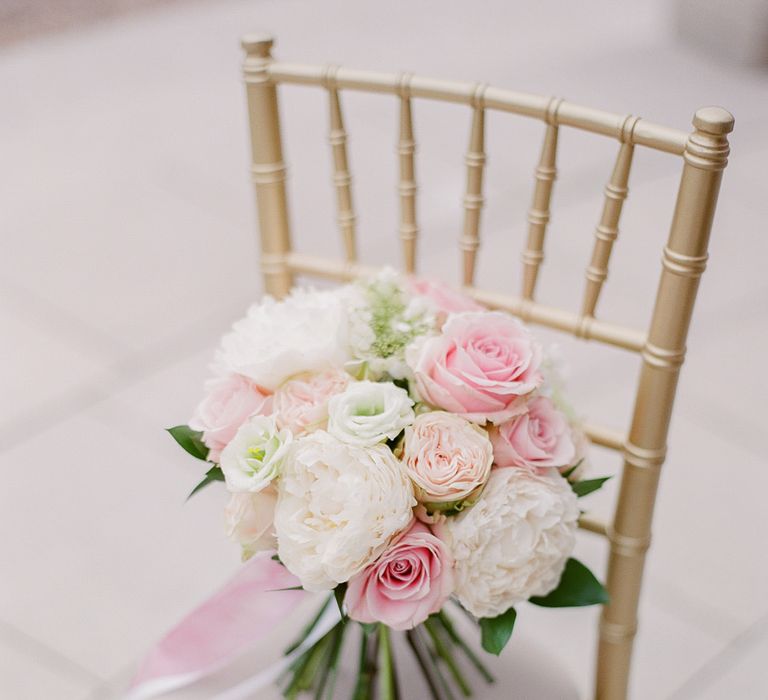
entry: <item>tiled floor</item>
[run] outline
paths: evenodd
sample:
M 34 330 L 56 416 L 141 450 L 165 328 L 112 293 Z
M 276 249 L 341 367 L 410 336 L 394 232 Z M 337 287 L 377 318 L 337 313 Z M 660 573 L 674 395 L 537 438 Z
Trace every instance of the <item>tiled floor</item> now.
M 185 505 L 183 499 L 197 474 L 160 429 L 187 419 L 199 392 L 216 338 L 258 293 L 237 36 L 255 28 L 269 28 L 279 36 L 277 56 L 485 80 L 523 90 L 549 92 L 686 128 L 694 107 L 718 102 L 736 113 L 737 125 L 690 346 L 658 508 L 656 542 L 649 561 L 633 684 L 635 699 L 709 700 L 765 698 L 768 651 L 767 468 L 763 432 L 768 321 L 767 242 L 768 198 L 758 169 L 768 156 L 768 75 L 729 66 L 680 46 L 668 33 L 663 2 L 491 2 L 476 6 L 456 1 L 361 3 L 350 0 L 207 1 L 165 7 L 108 23 L 17 44 L 0 52 L 0 82 L 5 98 L 0 114 L 0 205 L 5 253 L 0 259 L 0 319 L 5 330 L 0 348 L 0 456 L 4 477 L 0 497 L 0 697 L 16 700 L 117 698 L 142 650 L 238 567 L 237 554 L 220 533 L 221 494 L 212 489 Z M 638 150 L 621 235 L 600 311 L 607 317 L 646 322 L 680 165 L 675 159 Z M 579 289 L 615 148 L 585 134 L 565 133 L 546 262 L 541 277 L 542 299 L 567 305 Z M 479 277 L 498 288 L 517 288 L 524 221 L 541 133 L 541 125 L 492 114 L 488 124 L 489 170 Z M 457 270 L 456 247 L 469 115 L 462 108 L 416 104 L 419 147 L 420 213 L 428 274 Z M 365 259 L 395 261 L 395 104 L 383 98 L 349 95 L 345 103 Z M 336 247 L 324 107 L 318 92 L 287 89 L 283 97 L 297 244 L 310 252 Z M 572 363 L 572 398 L 589 415 L 626 425 L 637 359 L 565 339 L 562 343 Z M 590 682 L 594 611 L 552 612 L 526 609 L 527 634 L 551 643 L 585 696 Z M 585 534 L 581 555 L 602 570 L 603 546 Z M 592 499 L 595 510 L 608 514 L 614 485 Z M 615 470 L 616 463 L 598 454 L 594 471 Z M 526 645 L 522 634 L 509 653 Z

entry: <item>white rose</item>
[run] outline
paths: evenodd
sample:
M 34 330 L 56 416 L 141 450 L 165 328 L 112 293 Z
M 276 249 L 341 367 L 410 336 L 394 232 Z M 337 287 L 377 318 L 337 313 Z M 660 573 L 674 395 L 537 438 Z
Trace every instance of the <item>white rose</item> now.
M 242 557 L 244 561 L 258 552 L 277 548 L 273 525 L 275 504 L 277 499 L 276 489 L 269 488 L 257 493 L 240 492 L 231 494 L 225 509 L 226 532 L 228 537 L 240 545 L 242 549 Z
M 375 445 L 388 439 L 393 439 L 414 420 L 413 403 L 406 391 L 389 382 L 379 383 L 367 381 L 361 381 L 349 385 L 344 392 L 333 396 L 328 403 L 328 432 L 346 443 L 363 446 Z
M 298 373 L 325 369 L 334 366 L 341 366 L 348 360 L 347 325 L 346 313 L 339 292 L 296 289 L 283 302 L 267 297 L 259 304 L 252 306 L 245 318 L 235 323 L 232 331 L 223 338 L 216 356 L 216 364 L 221 368 L 249 377 L 260 387 L 273 391 L 285 380 Z
M 279 495 L 275 513 L 275 525 L 280 559 L 291 572 L 299 578 L 305 589 L 312 591 L 330 590 L 359 572 L 378 558 L 394 536 L 408 527 L 413 518 L 412 509 L 416 503 L 410 482 L 389 448 L 383 445 L 365 448 L 343 443 L 324 431 L 317 431 L 294 441 L 279 482 Z
M 482 495 L 473 507 L 440 525 L 440 534 L 452 550 L 456 564 L 455 577 L 457 597 L 463 606 L 477 617 L 494 617 L 532 596 L 543 596 L 556 588 L 567 560 L 573 550 L 579 510 L 576 497 L 567 481 L 554 470 L 548 470 L 543 476 L 522 468 L 499 468 L 493 470 Z
M 228 489 L 233 492 L 258 492 L 265 488 L 278 476 L 289 445 L 293 439 L 289 430 L 278 430 L 274 416 L 253 416 L 241 426 L 232 440 L 221 453 L 220 464 Z

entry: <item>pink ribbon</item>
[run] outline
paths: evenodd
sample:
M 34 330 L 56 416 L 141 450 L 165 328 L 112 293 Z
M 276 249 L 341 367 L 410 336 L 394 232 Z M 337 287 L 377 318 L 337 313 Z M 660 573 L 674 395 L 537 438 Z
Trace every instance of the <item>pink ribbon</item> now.
M 143 660 L 129 690 L 126 700 L 143 700 L 188 685 L 222 668 L 263 638 L 296 607 L 306 594 L 303 590 L 285 590 L 299 585 L 299 581 L 282 565 L 271 559 L 272 552 L 264 552 L 250 559 L 223 588 L 203 603 L 171 630 Z

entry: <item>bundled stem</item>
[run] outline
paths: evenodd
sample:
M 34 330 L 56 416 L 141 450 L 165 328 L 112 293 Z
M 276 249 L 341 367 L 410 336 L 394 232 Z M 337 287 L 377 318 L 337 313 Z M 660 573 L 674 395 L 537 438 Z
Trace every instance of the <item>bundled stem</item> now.
M 449 616 L 442 610 L 415 628 L 403 634 L 424 676 L 432 700 L 455 700 L 454 688 L 467 698 L 473 692 L 456 656 L 457 649 L 487 682 L 494 682 L 493 677 L 474 652 L 457 631 Z M 392 630 L 383 624 L 360 625 L 361 633 L 359 646 L 357 680 L 350 700 L 400 700 Z M 315 700 L 335 700 L 337 675 L 345 633 L 351 626 L 347 620 L 342 620 L 293 661 L 289 670 L 290 680 L 284 692 L 286 699 L 295 700 L 302 692 L 313 692 Z M 329 597 L 316 615 L 302 632 L 303 638 L 312 633 L 333 598 Z M 301 638 L 289 647 L 289 652 L 301 646 Z

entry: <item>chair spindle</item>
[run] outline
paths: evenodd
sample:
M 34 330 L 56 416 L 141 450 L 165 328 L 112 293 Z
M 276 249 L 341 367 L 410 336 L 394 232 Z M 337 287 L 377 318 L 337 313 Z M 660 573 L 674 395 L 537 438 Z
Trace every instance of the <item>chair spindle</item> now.
M 557 112 L 562 100 L 554 97 L 547 108 L 547 125 L 538 165 L 535 172 L 535 185 L 531 208 L 528 212 L 528 233 L 527 246 L 522 255 L 523 265 L 523 275 L 522 298 L 526 300 L 532 300 L 540 266 L 544 257 L 543 247 L 546 229 L 550 216 L 550 203 L 553 186 L 557 175 L 556 162 L 558 135 Z
M 406 74 L 401 77 L 399 93 L 400 99 L 400 114 L 399 137 L 397 148 L 399 159 L 399 172 L 400 178 L 398 188 L 400 203 L 400 220 L 399 233 L 403 248 L 403 255 L 405 271 L 410 274 L 414 274 L 416 267 L 416 242 L 418 234 L 418 228 L 416 214 L 416 196 L 417 186 L 415 178 L 415 169 L 414 156 L 416 148 L 413 129 L 412 112 L 412 104 L 410 92 L 410 74 Z
M 485 131 L 485 111 L 484 96 L 487 85 L 479 84 L 475 88 L 472 100 L 473 114 L 469 147 L 465 157 L 467 170 L 466 193 L 464 197 L 464 219 L 463 234 L 460 240 L 460 247 L 463 252 L 463 285 L 473 284 L 477 250 L 479 246 L 479 231 L 480 217 L 484 199 L 482 193 L 484 166 L 487 158 L 484 151 Z
M 252 175 L 257 204 L 258 221 L 261 249 L 261 265 L 266 292 L 278 298 L 288 294 L 293 284 L 293 278 L 287 259 L 291 251 L 290 226 L 285 183 L 286 171 L 283 155 L 276 84 L 269 76 L 268 69 L 273 60 L 271 51 L 274 41 L 269 35 L 249 34 L 242 39 L 242 46 L 246 54 L 243 70 L 246 87 L 250 131 Z
M 604 189 L 604 203 L 600 221 L 595 231 L 595 241 L 590 264 L 586 270 L 586 284 L 582 304 L 581 316 L 590 317 L 594 316 L 597 303 L 604 283 L 607 277 L 609 261 L 613 246 L 619 232 L 618 226 L 624 202 L 628 194 L 628 182 L 634 149 L 631 139 L 631 134 L 639 118 L 635 117 L 627 117 L 622 128 L 622 144 L 616 159 L 610 180 Z
M 334 169 L 333 180 L 336 190 L 338 218 L 338 222 L 343 241 L 347 261 L 353 262 L 357 259 L 356 246 L 356 218 L 353 205 L 351 185 L 351 175 L 348 162 L 347 145 L 347 134 L 345 130 L 336 78 L 337 66 L 330 66 L 325 69 L 323 83 L 329 94 L 330 121 L 329 142 L 332 148 Z

